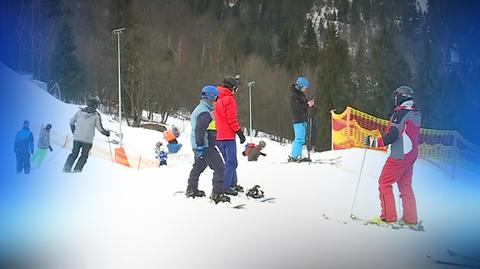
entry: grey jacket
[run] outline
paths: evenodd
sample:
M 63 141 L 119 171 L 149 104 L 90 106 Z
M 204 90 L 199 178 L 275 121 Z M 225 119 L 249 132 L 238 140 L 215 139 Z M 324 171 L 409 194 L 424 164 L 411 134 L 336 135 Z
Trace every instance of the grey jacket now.
M 37 147 L 40 149 L 47 149 L 51 146 L 50 143 L 50 132 L 46 128 L 42 128 L 40 131 L 39 136 Z
M 95 128 L 100 132 L 105 135 L 109 132 L 104 129 L 102 124 L 100 115 L 94 108 L 90 107 L 86 107 L 77 112 L 71 119 L 70 123 L 74 136 L 74 141 L 77 141 L 91 144 L 95 135 Z
M 418 156 L 418 149 L 420 142 L 420 135 L 421 115 L 419 111 L 411 107 L 398 107 L 391 117 L 387 133 L 382 136 L 381 146 L 391 145 L 390 150 L 390 157 L 398 160 L 403 159 L 406 154 L 413 154 L 414 156 Z

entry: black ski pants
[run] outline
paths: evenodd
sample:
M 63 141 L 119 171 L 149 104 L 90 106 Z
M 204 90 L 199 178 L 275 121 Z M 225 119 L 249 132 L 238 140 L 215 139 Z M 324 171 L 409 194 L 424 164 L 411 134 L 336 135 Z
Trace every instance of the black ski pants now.
M 71 172 L 71 169 L 81 150 L 81 154 L 74 168 L 74 172 L 81 172 L 89 156 L 89 153 L 92 147 L 92 143 L 86 143 L 74 140 L 73 143 L 73 147 L 72 151 L 69 155 L 65 163 L 63 171 L 66 172 Z
M 224 180 L 225 166 L 221 157 L 218 151 L 215 147 L 207 147 L 202 157 L 201 158 L 195 155 L 194 163 L 188 180 L 188 184 L 187 191 L 191 190 L 192 191 L 198 190 L 198 184 L 199 178 L 201 174 L 206 168 L 208 166 L 214 171 L 213 174 L 212 183 L 213 187 L 212 192 L 215 193 L 224 193 Z

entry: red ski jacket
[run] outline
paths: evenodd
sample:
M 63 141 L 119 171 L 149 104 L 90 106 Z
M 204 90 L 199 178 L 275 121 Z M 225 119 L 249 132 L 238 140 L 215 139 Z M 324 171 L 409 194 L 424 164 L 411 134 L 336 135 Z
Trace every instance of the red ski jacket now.
M 234 96 L 232 91 L 225 87 L 221 86 L 216 86 L 219 92 L 218 99 L 215 103 L 214 110 L 214 116 L 216 125 L 217 133 L 217 140 L 234 140 L 236 132 L 238 132 L 241 128 L 237 118 L 238 113 L 237 110 L 237 104 Z

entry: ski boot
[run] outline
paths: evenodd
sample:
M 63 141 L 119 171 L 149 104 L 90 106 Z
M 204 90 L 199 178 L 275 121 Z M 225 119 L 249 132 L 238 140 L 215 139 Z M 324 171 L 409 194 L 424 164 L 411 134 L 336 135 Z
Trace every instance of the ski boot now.
M 220 202 L 230 202 L 230 197 L 227 196 L 227 195 L 220 193 L 213 193 L 210 195 L 210 199 L 216 203 L 214 204 L 218 204 Z
M 264 192 L 261 190 L 259 185 L 255 185 L 254 187 L 248 190 L 247 191 L 246 195 L 247 197 L 251 197 L 255 199 L 259 199 L 264 197 Z
M 407 227 L 413 230 L 418 231 L 424 231 L 424 228 L 421 221 L 420 222 L 415 224 L 413 223 L 409 223 L 405 222 L 402 220 L 398 221 L 398 223 L 401 226 Z
M 237 184 L 233 189 L 238 192 L 242 192 L 243 194 L 244 190 L 244 189 L 241 185 Z
M 187 190 L 185 194 L 187 198 L 206 197 L 205 196 L 205 192 L 201 190 Z
M 236 189 L 230 188 L 228 189 L 226 189 L 224 193 L 225 195 L 236 196 L 238 195 L 238 191 L 234 190 Z

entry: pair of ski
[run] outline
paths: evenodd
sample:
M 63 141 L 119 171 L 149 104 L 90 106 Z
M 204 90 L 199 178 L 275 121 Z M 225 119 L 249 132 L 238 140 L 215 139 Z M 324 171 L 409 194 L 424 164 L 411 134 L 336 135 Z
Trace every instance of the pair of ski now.
M 354 215 L 351 215 L 350 218 L 353 222 L 359 223 L 365 225 L 372 225 L 380 227 L 390 228 L 395 230 L 406 229 L 410 229 L 415 231 L 424 232 L 425 230 L 423 224 L 422 226 L 422 221 L 415 225 L 406 224 L 402 222 L 384 223 L 378 223 L 371 220 L 368 220 L 362 219 Z M 322 214 L 322 216 L 325 220 L 329 220 L 339 222 L 344 224 L 348 224 L 348 221 L 331 218 L 326 215 L 327 214 Z
M 236 196 L 231 197 L 231 199 L 238 200 L 235 198 L 244 198 L 244 199 L 256 201 L 262 203 L 274 203 L 276 199 L 275 197 L 263 197 L 258 199 L 246 197 L 247 196 L 243 197 L 240 193 Z M 215 205 L 217 205 L 226 204 L 228 208 L 239 209 L 245 209 L 247 205 L 248 204 L 243 201 L 239 201 L 241 202 L 236 201 L 232 203 L 232 201 L 228 203 L 219 203 Z M 174 192 L 173 196 L 178 196 L 176 195 L 181 194 L 185 195 L 185 191 L 178 191 Z M 197 197 L 197 199 L 209 199 L 211 203 L 215 204 L 216 203 L 212 200 L 211 200 L 206 196 L 204 197 Z
M 427 254 L 426 257 L 429 260 L 434 263 L 460 268 L 480 268 L 480 257 L 472 257 L 456 252 L 449 250 L 447 250 L 447 254 L 448 253 L 450 258 L 446 259 L 438 259 L 432 256 Z
M 339 164 L 342 160 L 342 156 L 337 156 L 339 157 L 327 158 L 322 158 L 314 159 L 304 158 L 300 160 L 294 160 L 296 161 L 290 160 L 289 160 L 285 162 L 281 162 L 285 164 L 290 163 L 305 163 L 324 164 L 336 165 Z

